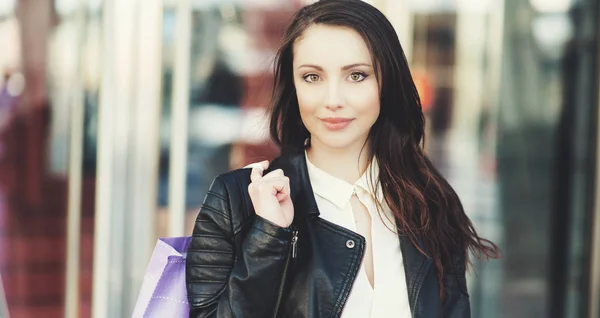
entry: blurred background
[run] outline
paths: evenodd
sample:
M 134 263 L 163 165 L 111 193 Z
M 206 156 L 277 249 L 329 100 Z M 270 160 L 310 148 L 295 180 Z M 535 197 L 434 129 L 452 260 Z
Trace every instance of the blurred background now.
M 271 62 L 283 32 L 294 11 L 312 0 L 0 0 L 0 307 L 0 317 L 130 317 L 157 237 L 190 235 L 194 219 L 212 179 L 219 174 L 278 154 L 265 133 L 265 116 L 272 85 Z M 404 48 L 421 95 L 427 119 L 427 153 L 457 191 L 479 233 L 497 243 L 503 250 L 503 260 L 478 263 L 468 276 L 474 318 L 600 317 L 600 162 L 598 142 L 600 75 L 600 0 L 371 0 L 392 22 Z

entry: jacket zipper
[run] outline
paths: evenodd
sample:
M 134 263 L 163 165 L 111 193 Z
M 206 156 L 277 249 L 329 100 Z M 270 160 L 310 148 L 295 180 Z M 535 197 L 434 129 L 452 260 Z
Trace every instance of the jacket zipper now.
M 289 264 L 291 260 L 297 257 L 297 251 L 298 231 L 294 229 L 291 244 L 291 252 L 290 250 L 291 258 L 288 254 L 284 267 L 281 280 L 280 282 L 278 295 L 276 303 L 273 317 L 276 318 L 278 313 L 279 308 L 283 294 L 284 285 L 286 280 L 288 268 L 289 268 Z

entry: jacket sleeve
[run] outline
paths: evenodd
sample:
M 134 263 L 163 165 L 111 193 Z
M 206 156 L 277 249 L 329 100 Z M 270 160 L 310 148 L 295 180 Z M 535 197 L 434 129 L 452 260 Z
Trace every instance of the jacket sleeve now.
M 442 317 L 447 318 L 469 318 L 471 317 L 469 296 L 467 288 L 466 277 L 466 262 L 465 257 L 462 253 L 454 256 L 450 266 L 446 266 L 444 276 L 444 285 L 446 289 L 446 296 L 443 303 L 443 313 Z
M 218 176 L 211 186 L 197 217 L 190 246 L 187 253 L 186 270 L 186 281 L 190 311 L 190 317 L 267 317 L 273 314 L 275 304 L 285 262 L 290 251 L 292 234 L 291 230 L 280 227 L 258 216 L 249 219 L 252 223 L 244 238 L 236 240 L 232 219 L 230 199 L 244 200 L 240 193 L 231 193 L 222 179 Z M 242 243 L 236 246 L 236 241 Z M 233 188 L 239 189 L 237 185 Z

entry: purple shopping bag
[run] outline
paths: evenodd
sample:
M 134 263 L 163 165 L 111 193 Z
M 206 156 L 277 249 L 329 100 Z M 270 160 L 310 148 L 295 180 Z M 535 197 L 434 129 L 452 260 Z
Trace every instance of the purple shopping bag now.
M 189 308 L 185 280 L 185 261 L 186 253 L 192 237 L 182 237 L 160 238 L 157 242 L 148 266 L 136 304 L 132 317 L 138 318 L 165 317 L 171 317 L 175 318 L 188 317 L 189 313 Z

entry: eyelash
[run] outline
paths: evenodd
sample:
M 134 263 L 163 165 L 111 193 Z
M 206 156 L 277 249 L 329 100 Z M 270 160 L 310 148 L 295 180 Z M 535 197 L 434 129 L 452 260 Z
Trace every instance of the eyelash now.
M 365 80 L 368 76 L 367 74 L 363 72 L 355 71 L 350 74 L 350 76 L 355 75 L 359 75 L 363 77 L 359 80 L 355 81 L 356 82 L 361 82 Z M 314 83 L 314 81 L 308 81 L 307 79 L 312 76 L 319 76 L 315 74 L 308 74 L 302 77 L 308 83 Z

